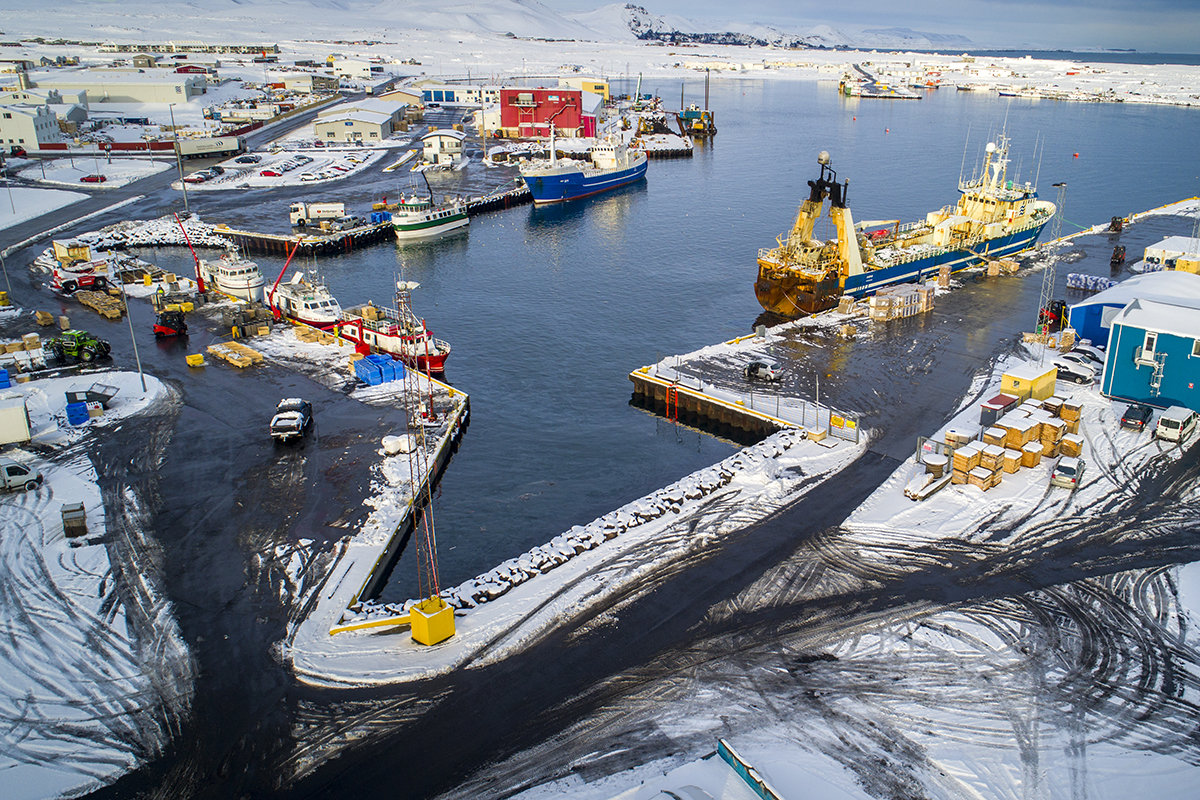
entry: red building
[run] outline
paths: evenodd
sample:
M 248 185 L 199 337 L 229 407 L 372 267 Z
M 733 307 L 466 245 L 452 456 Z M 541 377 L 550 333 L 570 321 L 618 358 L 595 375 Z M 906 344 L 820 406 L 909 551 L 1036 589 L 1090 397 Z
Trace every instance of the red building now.
M 583 106 L 583 92 L 574 89 L 514 87 L 500 89 L 500 127 L 506 137 L 526 137 L 549 136 L 551 123 L 555 126 L 556 134 L 565 137 L 594 137 L 596 130 L 596 116 Z

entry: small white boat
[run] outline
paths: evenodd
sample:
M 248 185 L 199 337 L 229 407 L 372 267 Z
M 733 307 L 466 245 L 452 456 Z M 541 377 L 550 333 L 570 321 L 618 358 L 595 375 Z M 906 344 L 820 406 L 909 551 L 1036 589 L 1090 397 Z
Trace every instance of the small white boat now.
M 337 324 L 342 318 L 342 308 L 323 282 L 314 277 L 306 279 L 302 272 L 296 272 L 290 282 L 284 283 L 273 289 L 268 299 L 269 305 L 285 317 L 307 325 L 323 329 L 329 328 Z
M 265 279 L 257 264 L 253 261 L 245 259 L 235 252 L 226 252 L 216 261 L 200 260 L 199 265 L 201 275 L 208 286 L 213 287 L 224 294 L 251 302 L 264 300 Z

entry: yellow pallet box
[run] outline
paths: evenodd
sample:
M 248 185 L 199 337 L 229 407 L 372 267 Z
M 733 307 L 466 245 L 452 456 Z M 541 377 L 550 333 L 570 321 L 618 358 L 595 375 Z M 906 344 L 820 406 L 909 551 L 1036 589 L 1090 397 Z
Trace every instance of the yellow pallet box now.
M 439 597 L 434 596 L 414 605 L 410 611 L 410 623 L 413 640 L 428 646 L 436 644 L 453 636 L 455 632 L 454 609 Z

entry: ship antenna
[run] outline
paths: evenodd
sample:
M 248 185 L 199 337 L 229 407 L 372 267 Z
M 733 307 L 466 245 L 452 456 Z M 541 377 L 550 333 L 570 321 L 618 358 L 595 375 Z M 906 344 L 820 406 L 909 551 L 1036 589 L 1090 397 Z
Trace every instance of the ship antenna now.
M 970 124 L 969 122 L 966 138 L 964 144 L 964 153 L 961 165 L 960 164 L 959 186 L 961 189 L 963 182 L 963 173 L 965 170 L 965 162 L 969 146 Z
M 1038 156 L 1038 166 L 1033 187 L 1036 192 L 1036 190 L 1040 180 L 1040 173 L 1042 162 L 1044 155 L 1044 140 L 1041 140 L 1041 150 Z M 1040 131 L 1039 136 L 1040 138 Z

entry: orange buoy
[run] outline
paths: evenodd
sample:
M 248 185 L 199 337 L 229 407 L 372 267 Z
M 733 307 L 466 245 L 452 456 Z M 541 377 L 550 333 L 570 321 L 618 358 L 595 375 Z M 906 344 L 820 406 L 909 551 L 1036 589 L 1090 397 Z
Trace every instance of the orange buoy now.
M 885 133 L 890 133 L 890 128 L 885 128 Z
M 1077 152 L 1072 156 L 1075 158 L 1079 158 L 1079 153 Z

